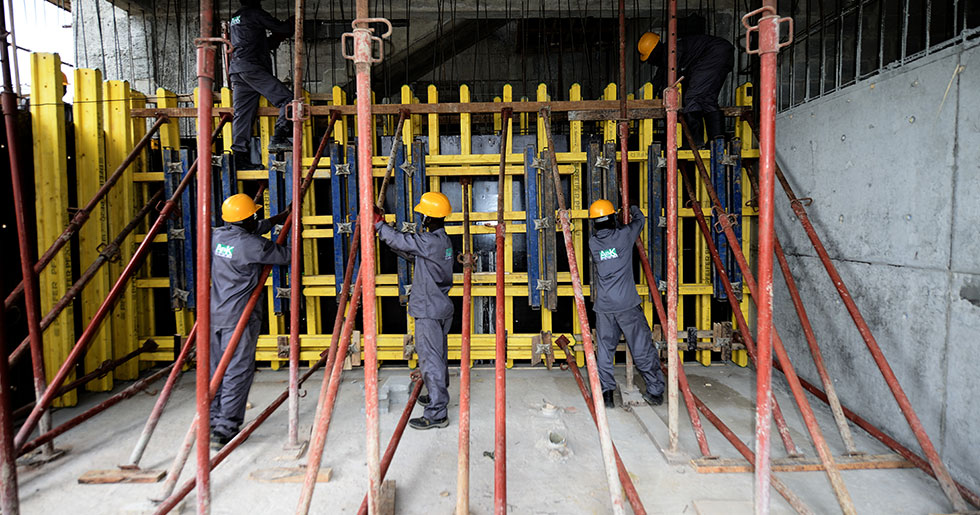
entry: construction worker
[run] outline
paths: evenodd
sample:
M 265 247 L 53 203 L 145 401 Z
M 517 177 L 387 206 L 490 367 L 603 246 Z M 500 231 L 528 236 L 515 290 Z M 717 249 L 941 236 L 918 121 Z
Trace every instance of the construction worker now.
M 719 94 L 724 83 L 734 64 L 734 46 L 723 38 L 702 34 L 692 34 L 677 38 L 677 59 L 678 77 L 683 76 L 683 107 L 682 112 L 699 148 L 704 144 L 703 134 L 706 127 L 709 140 L 724 136 L 724 118 L 718 103 Z M 650 62 L 658 67 L 653 80 L 654 91 L 661 91 L 670 84 L 666 84 L 667 64 L 666 45 L 660 45 L 660 35 L 652 32 L 647 32 L 641 36 L 637 45 L 641 61 Z
M 260 235 L 283 223 L 289 215 L 289 210 L 267 219 L 258 219 L 256 214 L 261 208 L 247 194 L 237 194 L 229 197 L 222 203 L 222 218 L 227 224 L 213 230 L 212 237 L 210 369 L 213 375 L 252 292 L 255 288 L 264 265 L 287 265 L 290 261 L 290 248 L 281 246 Z M 264 314 L 264 301 L 260 299 L 251 315 L 223 378 L 219 389 L 211 404 L 210 422 L 212 446 L 221 447 L 238 433 L 243 420 L 248 394 L 253 380 L 256 345 Z
M 376 209 L 374 221 L 376 230 L 381 240 L 397 253 L 414 264 L 412 285 L 409 296 L 408 313 L 415 320 L 415 349 L 418 354 L 422 376 L 428 395 L 419 397 L 419 403 L 425 406 L 423 416 L 409 420 L 410 427 L 421 430 L 448 427 L 449 380 L 447 360 L 448 356 L 447 338 L 455 308 L 447 295 L 453 284 L 453 250 L 451 242 L 444 228 L 444 220 L 452 211 L 449 200 L 443 193 L 427 191 L 413 211 L 421 214 L 421 225 L 427 230 L 418 234 L 402 232 L 384 223 L 383 212 Z
M 637 292 L 633 269 L 633 247 L 643 228 L 645 219 L 641 210 L 636 205 L 630 208 L 631 222 L 627 225 L 619 228 L 615 209 L 611 202 L 603 199 L 593 202 L 589 209 L 589 216 L 593 223 L 593 231 L 589 241 L 590 252 L 596 270 L 594 311 L 596 315 L 597 347 L 597 363 L 605 407 L 614 408 L 614 393 L 616 386 L 613 370 L 613 361 L 620 334 L 624 335 L 635 364 L 646 384 L 642 394 L 647 403 L 654 405 L 662 404 L 665 384 L 661 370 L 658 352 L 653 345 L 651 331 L 640 304 L 641 300 Z
M 241 170 L 260 169 L 260 165 L 252 163 L 249 154 L 249 145 L 260 96 L 265 98 L 273 105 L 280 109 L 268 150 L 273 153 L 291 150 L 291 142 L 289 138 L 291 127 L 286 117 L 286 107 L 293 98 L 293 93 L 273 75 L 270 52 L 274 51 L 282 41 L 293 34 L 294 28 L 293 18 L 281 22 L 261 8 L 261 0 L 240 0 L 242 7 L 234 13 L 230 21 L 230 37 L 233 50 L 229 68 L 234 108 L 232 149 L 235 155 L 236 169 Z

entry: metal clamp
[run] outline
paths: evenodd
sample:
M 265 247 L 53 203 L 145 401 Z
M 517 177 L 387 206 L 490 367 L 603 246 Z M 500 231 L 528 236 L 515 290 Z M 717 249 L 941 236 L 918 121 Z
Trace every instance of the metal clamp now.
M 804 207 L 808 207 L 812 205 L 813 199 L 809 197 L 805 197 L 803 198 L 797 198 L 791 201 L 791 204 L 796 205 L 800 205 Z
M 662 169 L 666 168 L 667 162 L 665 157 L 658 155 L 654 164 L 654 168 Z
M 720 160 L 720 164 L 727 166 L 736 166 L 736 159 L 734 155 L 726 151 Z
M 401 233 L 410 233 L 414 234 L 417 230 L 417 223 L 413 222 L 402 222 Z
M 533 219 L 534 226 L 534 230 L 538 231 L 539 230 L 549 229 L 555 226 L 554 220 L 550 217 L 545 217 L 537 219 Z
M 406 334 L 403 338 L 403 359 L 410 360 L 415 352 L 414 336 L 410 334 Z
M 746 38 L 745 53 L 750 54 L 778 53 L 779 49 L 791 45 L 793 41 L 794 27 L 793 19 L 790 17 L 779 17 L 774 7 L 769 6 L 765 6 L 748 13 L 743 16 L 741 20 L 743 25 L 746 29 Z M 775 37 L 770 40 L 763 42 L 762 33 L 759 28 L 765 23 L 776 25 L 772 29 L 775 33 Z M 779 27 L 784 22 L 789 22 L 788 39 L 784 42 L 779 42 Z M 750 45 L 752 32 L 758 33 L 758 38 L 759 46 L 753 50 Z M 758 14 L 763 14 L 757 25 L 750 25 L 749 19 Z
M 293 100 L 286 105 L 286 118 L 290 121 L 307 121 L 310 117 L 310 110 L 307 109 L 308 105 L 299 100 Z M 297 112 L 299 113 L 297 118 Z
M 183 171 L 183 163 L 180 161 L 172 161 L 167 163 L 166 168 L 166 173 L 181 174 Z
M 118 262 L 120 258 L 119 247 L 114 243 L 107 244 L 103 243 L 98 245 L 96 250 L 99 252 L 99 255 L 109 262 Z
M 550 280 L 538 279 L 536 289 L 540 291 L 553 291 L 553 282 Z
M 542 170 L 546 170 L 550 169 L 550 159 L 546 159 L 540 158 L 534 157 L 536 158 L 532 158 L 531 165 L 530 163 L 531 168 L 534 168 Z
M 405 162 L 399 167 L 403 172 L 411 177 L 417 169 L 415 165 L 409 162 Z
M 185 229 L 181 228 L 177 229 L 168 229 L 168 239 L 173 240 L 184 240 L 186 237 L 185 233 Z
M 282 299 L 290 299 L 290 288 L 281 288 L 277 287 L 275 290 L 275 298 Z
M 177 288 L 172 288 L 172 298 L 176 300 L 180 303 L 186 305 L 190 295 L 190 291 Z
M 686 331 L 687 333 L 685 340 L 687 344 L 687 350 L 692 352 L 697 350 L 698 335 L 698 331 L 697 327 L 688 327 Z
M 667 219 L 665 216 L 661 216 L 659 217 L 658 218 L 657 227 L 665 228 L 667 225 Z
M 286 173 L 286 161 L 271 160 L 270 165 L 270 171 L 282 173 Z
M 662 292 L 666 292 L 667 288 L 667 284 L 665 280 L 660 280 L 658 283 L 658 291 Z
M 355 62 L 378 63 L 384 60 L 384 52 L 383 39 L 387 39 L 392 34 L 392 25 L 386 18 L 359 18 L 352 21 L 353 31 L 342 35 L 341 41 L 342 47 L 342 56 Z M 379 37 L 373 35 L 375 29 L 368 27 L 358 27 L 369 23 L 383 23 L 388 29 Z M 349 38 L 352 42 L 353 53 L 347 53 L 347 42 Z M 359 51 L 358 46 L 366 44 L 367 48 Z
M 599 168 L 603 168 L 607 170 L 609 169 L 611 164 L 612 164 L 612 160 L 601 155 L 598 155 L 594 167 Z
M 342 234 L 352 234 L 353 230 L 353 222 L 339 222 L 335 225 L 337 226 L 336 232 Z
M 336 170 L 335 174 L 338 176 L 343 175 L 350 175 L 351 171 L 351 163 L 345 163 L 336 165 Z

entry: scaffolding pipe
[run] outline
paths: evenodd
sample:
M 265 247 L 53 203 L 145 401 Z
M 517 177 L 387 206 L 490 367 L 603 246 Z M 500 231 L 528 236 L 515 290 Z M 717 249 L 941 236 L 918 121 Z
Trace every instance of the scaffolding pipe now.
M 773 333 L 773 346 L 779 361 L 782 366 L 793 395 L 838 501 L 843 513 L 848 514 L 857 513 L 832 454 L 819 426 L 814 413 L 804 393 L 783 345 L 774 328 Z M 711 233 L 700 210 L 692 183 L 684 173 L 684 182 L 687 193 L 693 205 L 695 214 L 717 271 L 727 293 L 734 293 L 717 248 L 710 237 Z M 758 308 L 757 283 L 746 262 L 734 234 L 729 225 L 728 214 L 723 211 L 719 203 L 717 207 L 720 224 L 725 228 L 726 238 L 741 269 Z M 716 191 L 706 178 L 704 186 L 713 200 L 717 202 Z M 688 129 L 686 124 L 682 124 L 689 143 L 693 143 L 693 138 Z M 700 170 L 703 165 L 700 155 L 696 155 L 696 161 Z M 728 294 L 729 300 L 735 309 L 734 295 Z M 760 362 L 756 359 L 756 369 L 760 369 Z
M 126 169 L 137 160 L 140 154 L 150 142 L 155 134 L 168 119 L 166 115 L 161 114 L 156 116 L 155 122 L 135 146 L 84 207 L 75 212 L 75 214 L 60 236 L 55 240 L 33 266 L 34 273 L 39 275 L 54 258 L 60 249 L 71 240 L 72 236 L 80 229 L 89 218 L 96 206 L 109 192 L 122 176 Z M 8 310 L 24 291 L 24 284 L 23 279 L 6 298 L 3 306 Z
M 386 166 L 384 178 L 381 186 L 379 189 L 377 207 L 383 208 L 386 193 L 390 178 L 393 172 L 395 162 L 398 150 L 403 146 L 403 140 L 402 136 L 404 123 L 409 116 L 409 112 L 407 109 L 399 110 L 399 117 L 393 139 Z
M 507 346 L 505 280 L 505 250 L 504 183 L 506 163 L 508 134 L 512 109 L 506 108 L 501 111 L 501 131 L 499 141 L 499 164 L 497 186 L 497 217 L 495 231 L 495 272 L 496 280 L 495 303 L 495 360 L 494 459 L 494 513 L 498 515 L 507 513 L 506 454 L 506 376 Z
M 827 394 L 831 410 L 840 435 L 848 454 L 853 455 L 859 454 L 854 442 L 853 437 L 842 409 L 835 388 L 827 370 L 812 326 L 788 262 L 778 236 L 774 234 L 774 248 L 776 257 L 794 307 L 799 319 L 816 369 L 822 385 Z M 748 177 L 756 195 L 758 198 L 758 190 L 754 175 L 749 172 Z
M 71 305 L 74 300 L 97 273 L 101 266 L 116 256 L 125 239 L 142 221 L 157 204 L 164 194 L 162 189 L 157 191 L 136 215 L 109 244 L 103 247 L 95 260 L 79 277 L 58 301 L 53 305 L 51 309 L 40 321 L 40 328 L 42 332 L 47 329 L 67 306 Z M 9 361 L 11 366 L 16 363 L 22 352 L 29 345 L 30 337 L 23 340 L 10 356 Z
M 802 201 L 797 197 L 779 167 L 773 162 L 771 167 L 790 201 L 794 213 L 799 220 L 833 283 L 867 347 L 922 449 L 935 477 L 956 511 L 964 511 L 968 509 L 953 479 L 934 446 L 926 431 L 875 338 L 823 244 L 815 230 Z
M 176 207 L 181 195 L 193 179 L 197 170 L 196 166 L 192 166 L 176 188 L 172 197 L 165 203 L 159 215 L 127 265 L 123 270 L 104 300 L 75 344 L 59 370 L 55 375 L 44 395 L 38 402 L 15 437 L 15 448 L 21 447 L 34 429 L 42 413 L 47 410 L 56 395 L 57 390 L 87 350 L 99 328 L 126 287 L 128 281 L 136 272 L 148 255 L 155 235 L 163 228 L 167 219 Z M 222 127 L 229 117 L 223 116 L 215 132 L 219 132 Z
M 35 234 L 29 233 L 27 226 L 19 156 L 16 97 L 11 87 L 12 80 L 10 71 L 8 42 L 5 33 L 2 39 L 2 60 L 3 88 L 0 98 L 4 117 L 11 182 L 11 190 L 13 198 L 21 275 L 20 285 L 24 292 L 28 330 L 28 340 L 32 359 L 33 385 L 36 400 L 42 398 L 47 388 L 43 352 L 43 334 L 39 321 L 40 301 L 38 297 L 37 276 L 31 264 L 33 263 L 32 240 L 36 240 Z M 44 412 L 39 423 L 41 432 L 48 432 L 51 427 L 50 413 Z M 42 450 L 44 456 L 52 456 L 54 452 L 53 444 L 49 443 Z M 6 23 L 0 8 L 0 30 L 5 31 Z
M 612 509 L 615 514 L 625 514 L 622 493 L 622 487 L 616 470 L 614 452 L 599 380 L 594 348 L 588 316 L 586 311 L 580 275 L 576 258 L 569 217 L 561 184 L 557 159 L 552 134 L 550 112 L 549 108 L 543 108 L 538 115 L 543 118 L 551 162 L 551 169 L 556 187 L 556 195 L 559 209 L 558 214 L 562 227 L 577 312 L 582 333 L 582 338 L 593 401 L 597 414 L 597 425 Z M 671 0 L 672 4 L 677 0 Z
M 9 379 L 10 375 L 7 360 L 0 358 L 0 512 L 10 515 L 19 515 L 19 501 L 16 456 L 13 443 L 13 418 L 11 414 L 11 398 L 12 393 Z M 5 344 L 4 313 L 0 312 L 0 356 L 5 355 Z M 3 48 L 3 56 L 7 55 L 6 48 Z M 5 43 L 6 38 L 2 38 Z
M 286 448 L 294 449 L 300 446 L 298 439 L 299 409 L 299 394 L 298 387 L 300 351 L 301 351 L 299 334 L 302 285 L 302 223 L 292 224 L 290 272 L 289 321 L 289 386 L 287 439 Z M 300 190 L 300 180 L 302 172 L 302 155 L 303 123 L 307 117 L 303 100 L 304 48 L 303 31 L 305 0 L 295 0 L 293 89 L 294 95 L 292 114 L 293 139 L 292 144 L 293 167 L 291 180 L 292 188 L 292 210 L 300 217 L 303 197 Z
M 677 263 L 678 230 L 677 179 L 677 126 L 679 102 L 677 67 L 677 0 L 668 0 L 667 88 L 662 92 L 666 111 L 666 166 L 667 170 L 666 191 L 667 200 L 666 207 L 666 280 L 667 316 L 663 327 L 668 350 L 667 357 L 668 427 L 669 447 L 672 452 L 678 451 L 678 427 L 679 423 L 678 402 L 678 369 L 681 367 L 676 349 L 678 288 Z M 651 283 L 651 288 L 657 286 Z
M 168 373 L 175 364 L 171 364 L 136 382 L 105 400 L 49 431 L 26 443 L 17 453 L 21 456 L 51 441 L 56 437 L 74 428 L 98 414 L 108 409 L 126 399 L 131 398 Z
M 598 421 L 592 398 L 589 394 L 573 354 L 569 346 L 569 342 L 565 335 L 561 335 L 555 342 L 565 353 L 567 366 L 572 373 L 594 422 L 598 426 Z M 627 499 L 635 515 L 647 515 L 645 509 L 629 474 L 614 444 L 613 449 L 619 478 L 624 488 Z
M 381 480 L 383 481 L 388 470 L 406 426 L 419 396 L 423 383 L 420 374 L 418 378 L 414 378 L 414 386 L 399 420 L 395 428 L 384 455 L 381 462 Z M 367 496 L 366 493 L 359 508 L 358 515 L 367 515 Z
M 208 466 L 211 471 L 227 458 L 230 453 L 236 449 L 288 399 L 288 387 L 254 419 L 243 426 L 241 430 L 234 438 L 221 448 L 210 461 Z M 195 481 L 191 479 L 182 484 L 180 489 L 162 501 L 153 515 L 162 515 L 172 511 L 184 497 L 194 489 Z M 324 365 L 326 358 L 322 356 L 299 380 L 300 386 L 319 369 Z
M 457 492 L 456 515 L 469 515 L 469 466 L 470 444 L 470 396 L 471 354 L 470 343 L 472 318 L 471 303 L 473 260 L 470 245 L 470 213 L 469 198 L 472 179 L 468 177 L 462 177 L 460 181 L 463 211 L 463 234 L 462 238 L 463 250 L 462 258 L 463 270 L 463 292 L 462 303 L 459 414 L 459 431 L 457 469 Z
M 208 391 L 209 402 L 214 398 L 255 307 L 265 288 L 265 284 L 273 265 L 266 265 L 260 274 L 256 285 L 247 302 L 211 379 Z M 163 488 L 163 497 L 169 497 L 176 486 L 176 482 L 189 456 L 189 452 L 195 441 L 195 431 L 201 431 L 196 416 L 189 427 L 187 435 L 172 464 Z M 301 196 L 305 195 L 311 185 L 313 176 L 326 145 L 324 141 L 330 133 L 326 132 L 322 140 L 316 155 L 302 182 L 300 189 Z M 283 225 L 277 237 L 276 244 L 282 246 L 290 233 L 291 225 L 300 215 L 297 210 L 292 210 Z M 199 330 L 196 322 L 191 331 Z M 210 342 L 210 339 L 202 340 L 199 334 L 197 340 Z M 203 358 L 199 358 L 198 363 L 204 363 Z

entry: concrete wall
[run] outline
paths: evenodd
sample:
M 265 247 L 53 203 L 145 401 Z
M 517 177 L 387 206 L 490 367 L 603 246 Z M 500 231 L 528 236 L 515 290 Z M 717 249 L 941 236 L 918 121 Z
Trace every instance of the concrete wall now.
M 861 82 L 840 92 L 781 113 L 777 120 L 777 156 L 798 196 L 815 199 L 808 211 L 818 232 L 928 432 L 956 479 L 980 491 L 980 396 L 976 395 L 980 326 L 980 154 L 980 48 L 975 40 Z M 785 248 L 842 402 L 911 449 L 920 449 L 778 184 L 776 231 Z M 820 384 L 781 275 L 775 274 L 775 319 L 801 376 Z

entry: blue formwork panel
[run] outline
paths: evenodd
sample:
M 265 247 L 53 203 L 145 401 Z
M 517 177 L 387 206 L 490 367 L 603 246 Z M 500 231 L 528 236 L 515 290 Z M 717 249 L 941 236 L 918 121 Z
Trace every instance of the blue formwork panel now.
M 292 161 L 289 156 L 284 160 L 274 159 L 275 154 L 270 154 L 269 159 L 268 191 L 269 195 L 269 217 L 274 216 L 284 211 L 291 198 L 291 175 Z M 273 266 L 272 275 L 273 299 L 273 309 L 276 315 L 283 313 L 283 300 L 289 300 L 286 294 L 288 266 Z M 282 226 L 275 226 L 269 237 L 275 241 Z M 288 236 L 284 244 L 289 245 Z
M 357 149 L 355 145 L 352 145 L 347 148 L 347 162 L 350 173 L 346 175 L 347 207 L 345 214 L 347 219 L 354 231 L 358 230 L 356 222 L 358 210 L 358 181 L 357 158 Z M 355 258 L 354 271 L 352 277 L 352 285 L 356 283 L 359 271 L 359 253 Z M 348 244 L 353 236 L 352 234 L 348 236 Z
M 742 177 L 741 154 L 741 139 L 734 139 L 730 145 L 730 165 L 726 166 L 728 170 L 727 181 L 730 187 L 729 204 L 725 209 L 735 216 L 735 222 L 733 228 L 737 243 L 737 247 L 741 250 L 742 238 Z M 727 264 L 727 270 L 737 297 L 741 299 L 741 291 L 742 275 L 733 254 Z
M 407 203 L 409 203 L 406 174 L 403 166 L 405 162 L 405 146 L 398 146 L 395 156 L 394 173 L 395 184 L 394 193 L 396 229 L 405 233 L 408 213 Z M 397 259 L 397 271 L 399 298 L 400 304 L 405 305 L 408 301 L 408 293 L 407 289 L 410 282 L 408 262 L 405 258 L 399 255 Z
M 183 222 L 180 216 L 172 216 L 167 218 L 167 247 L 170 302 L 172 309 L 179 309 L 185 307 L 189 293 L 185 286 L 184 266 L 185 262 L 183 252 L 185 237 Z M 165 167 L 164 174 L 164 193 L 166 198 L 171 198 L 183 175 L 183 163 L 180 159 L 179 153 L 168 148 L 163 150 Z
M 729 189 L 727 167 L 724 163 L 725 159 L 725 143 L 724 138 L 716 138 L 710 141 L 710 176 L 712 184 L 722 206 L 730 213 L 728 188 Z M 725 235 L 720 229 L 720 225 L 715 224 L 716 229 L 711 231 L 714 243 L 718 250 L 719 256 L 722 263 L 728 263 L 730 254 Z M 718 270 L 713 267 L 712 280 L 714 297 L 719 300 L 727 300 L 727 295 L 722 285 Z
M 216 206 L 212 211 L 212 227 L 218 227 L 223 226 L 225 222 L 221 219 L 221 211 L 217 206 L 221 206 L 225 199 L 237 193 L 237 175 L 233 165 L 232 155 L 229 153 L 223 153 L 212 157 L 212 206 Z
M 540 157 L 543 163 L 541 178 L 541 219 L 538 225 L 542 239 L 542 292 L 542 306 L 552 311 L 557 310 L 557 257 L 556 208 L 556 188 L 561 186 L 555 183 L 551 167 L 551 155 L 549 150 L 545 150 L 540 153 Z
M 422 196 L 428 189 L 428 185 L 426 179 L 426 167 L 425 158 L 427 149 L 424 142 L 420 139 L 416 139 L 413 144 L 413 148 L 412 157 L 413 161 L 412 186 L 412 200 L 411 205 L 414 206 L 420 202 Z M 416 230 L 422 230 L 417 225 Z M 410 214 L 414 220 L 414 215 Z
M 535 309 L 541 308 L 541 296 L 537 286 L 540 278 L 539 257 L 539 236 L 535 228 L 535 220 L 539 219 L 538 208 L 538 170 L 535 166 L 536 148 L 532 145 L 527 145 L 524 152 L 526 232 L 525 233 L 528 281 L 528 293 L 529 305 Z
M 661 155 L 662 149 L 661 144 L 651 144 L 648 149 L 648 182 L 648 197 L 649 201 L 647 226 L 648 234 L 648 256 L 656 284 L 650 286 L 662 291 L 661 285 L 664 281 L 665 259 L 665 218 L 663 212 L 666 186 L 665 177 L 665 171 Z
M 613 140 L 603 145 L 603 154 L 605 166 L 600 170 L 604 177 L 603 182 L 604 185 L 602 198 L 610 201 L 617 210 L 621 209 L 620 202 L 620 191 L 619 178 L 616 157 L 616 144 Z M 628 205 L 624 208 L 628 209 Z
M 193 309 L 196 305 L 195 287 L 196 281 L 196 271 L 194 265 L 196 255 L 195 251 L 196 245 L 195 230 L 195 193 L 196 188 L 186 187 L 183 192 L 180 199 L 181 209 L 181 220 L 183 228 L 183 255 L 184 263 L 183 268 L 184 282 L 183 286 L 186 292 L 185 306 Z M 189 173 L 191 165 L 190 153 L 186 149 L 180 151 L 181 171 L 181 181 Z
M 331 141 L 330 150 L 331 211 L 332 219 L 334 256 L 333 257 L 335 272 L 336 293 L 340 296 L 346 265 L 345 261 L 348 252 L 343 227 L 347 227 L 343 207 L 344 200 L 343 177 L 340 173 L 348 170 L 340 163 L 341 149 L 337 143 Z

